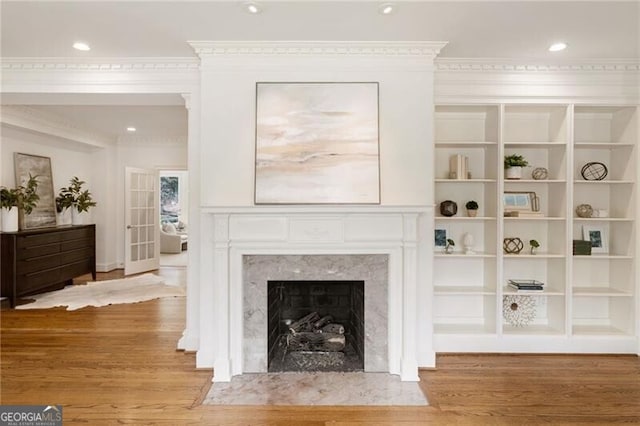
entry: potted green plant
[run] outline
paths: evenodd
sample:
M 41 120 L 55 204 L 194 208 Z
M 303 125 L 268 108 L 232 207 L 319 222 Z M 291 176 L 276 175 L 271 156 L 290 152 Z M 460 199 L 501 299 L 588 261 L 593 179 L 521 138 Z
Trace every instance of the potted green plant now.
M 506 179 L 520 179 L 522 175 L 522 168 L 528 166 L 528 161 L 524 159 L 522 155 L 513 154 L 511 155 L 506 155 L 504 158 L 504 164 Z
M 540 246 L 539 242 L 537 240 L 533 239 L 532 238 L 529 242 L 530 246 L 530 253 L 533 255 L 535 255 L 537 251 L 537 250 Z
M 445 253 L 449 254 L 453 253 L 455 243 L 453 239 L 448 238 L 446 241 L 445 252 Z
M 23 226 L 23 220 L 24 215 L 29 215 L 37 205 L 39 198 L 37 191 L 38 183 L 37 176 L 30 175 L 26 185 L 21 185 L 15 188 L 10 189 L 5 187 L 0 188 L 0 203 L 2 219 L 2 232 L 15 232 Z
M 465 205 L 465 206 L 467 210 L 467 215 L 470 217 L 476 217 L 477 215 L 478 210 L 479 206 L 477 202 L 473 200 L 469 200 Z
M 83 214 L 89 211 L 90 208 L 96 206 L 97 204 L 92 198 L 92 196 L 88 189 L 83 190 L 82 186 L 87 182 L 79 180 L 79 178 L 74 176 L 70 181 L 70 186 L 61 188 L 56 201 L 60 200 L 60 207 L 66 206 L 71 207 L 72 215 L 72 224 L 76 225 L 85 223 Z

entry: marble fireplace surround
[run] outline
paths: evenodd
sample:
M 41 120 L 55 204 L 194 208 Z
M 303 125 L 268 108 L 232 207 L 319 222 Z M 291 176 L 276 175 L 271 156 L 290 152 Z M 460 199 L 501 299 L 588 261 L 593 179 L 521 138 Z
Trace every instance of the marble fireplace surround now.
M 243 257 L 243 353 L 244 371 L 252 373 L 268 373 L 268 344 L 267 293 L 268 281 L 364 281 L 365 327 L 365 372 L 388 372 L 388 343 L 386 338 L 379 337 L 388 335 L 387 316 L 388 255 L 369 255 L 249 255 Z
M 429 234 L 432 208 L 419 206 L 256 206 L 231 208 L 217 207 L 203 208 L 202 226 L 203 242 L 201 253 L 202 259 L 213 259 L 212 263 L 202 262 L 199 307 L 199 347 L 196 358 L 198 368 L 214 368 L 214 382 L 229 382 L 233 376 L 256 371 L 266 371 L 266 327 L 264 331 L 264 353 L 259 340 L 254 315 L 266 315 L 266 278 L 273 279 L 332 279 L 331 275 L 346 275 L 346 279 L 365 280 L 365 324 L 372 316 L 372 326 L 388 337 L 377 346 L 365 347 L 365 371 L 380 371 L 399 375 L 402 381 L 418 381 L 418 366 L 434 366 L 435 356 L 432 347 L 431 313 L 417 307 L 431 304 Z M 357 263 L 377 274 L 362 277 L 364 267 L 353 278 L 348 271 Z M 263 286 L 265 304 L 255 305 L 250 301 L 263 298 L 258 294 L 250 294 Z M 371 293 L 377 301 L 367 309 L 367 284 Z M 386 283 L 378 276 L 386 267 Z M 259 352 L 247 349 L 253 344 L 258 344 Z M 263 261 L 274 264 L 265 270 Z M 304 267 L 314 266 L 303 273 Z M 263 275 L 258 281 L 255 275 Z

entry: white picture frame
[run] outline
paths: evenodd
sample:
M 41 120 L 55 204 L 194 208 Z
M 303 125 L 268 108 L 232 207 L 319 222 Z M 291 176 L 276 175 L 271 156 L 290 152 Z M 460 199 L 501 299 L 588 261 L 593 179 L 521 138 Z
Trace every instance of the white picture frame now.
M 609 252 L 608 235 L 607 230 L 600 226 L 591 226 L 583 225 L 583 240 L 587 241 L 591 241 L 592 247 L 591 249 L 592 253 L 606 254 Z

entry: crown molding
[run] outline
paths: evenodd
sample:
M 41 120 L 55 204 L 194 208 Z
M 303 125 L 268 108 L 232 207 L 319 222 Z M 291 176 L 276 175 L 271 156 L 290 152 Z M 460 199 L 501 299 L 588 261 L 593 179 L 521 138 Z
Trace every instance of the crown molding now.
M 240 56 L 355 56 L 402 56 L 435 58 L 448 42 L 432 42 L 410 41 L 392 42 L 370 41 L 279 41 L 273 42 L 251 41 L 188 41 L 198 56 L 219 56 L 223 55 Z
M 11 57 L 7 58 L 1 58 L 1 70 L 44 71 L 69 70 L 78 71 L 128 71 L 132 70 L 151 71 L 198 71 L 200 62 L 198 58 L 147 57 L 116 58 L 75 58 L 41 57 L 36 58 L 30 57 Z
M 546 63 L 538 61 L 531 61 L 503 59 L 481 58 L 437 58 L 434 62 L 436 71 L 442 71 L 453 72 L 457 71 L 468 72 L 584 72 L 636 72 L 640 71 L 640 61 L 636 60 L 622 59 L 580 60 L 562 63 Z
M 95 148 L 102 148 L 113 145 L 114 141 L 103 134 L 97 133 L 81 127 L 56 114 L 36 109 L 32 107 L 21 105 L 4 105 L 0 111 L 0 122 L 7 125 L 58 137 L 80 143 Z

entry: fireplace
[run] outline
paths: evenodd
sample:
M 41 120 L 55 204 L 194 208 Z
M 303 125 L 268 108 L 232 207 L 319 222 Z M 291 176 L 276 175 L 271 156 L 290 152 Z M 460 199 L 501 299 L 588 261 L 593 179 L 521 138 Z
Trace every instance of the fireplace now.
M 418 381 L 418 357 L 425 367 L 435 366 L 435 355 L 432 349 L 431 320 L 429 309 L 417 309 L 418 305 L 429 307 L 432 301 L 429 264 L 431 243 L 429 228 L 433 216 L 431 207 L 411 206 L 252 206 L 204 208 L 202 227 L 200 288 L 187 302 L 198 304 L 196 321 L 189 321 L 182 340 L 197 345 L 196 365 L 200 368 L 214 368 L 214 382 L 229 382 L 233 376 L 248 373 L 267 373 L 269 364 L 268 281 L 364 281 L 364 371 L 398 374 L 403 381 Z
M 291 371 L 364 371 L 364 335 L 365 331 L 364 290 L 364 281 L 268 281 L 268 372 Z

